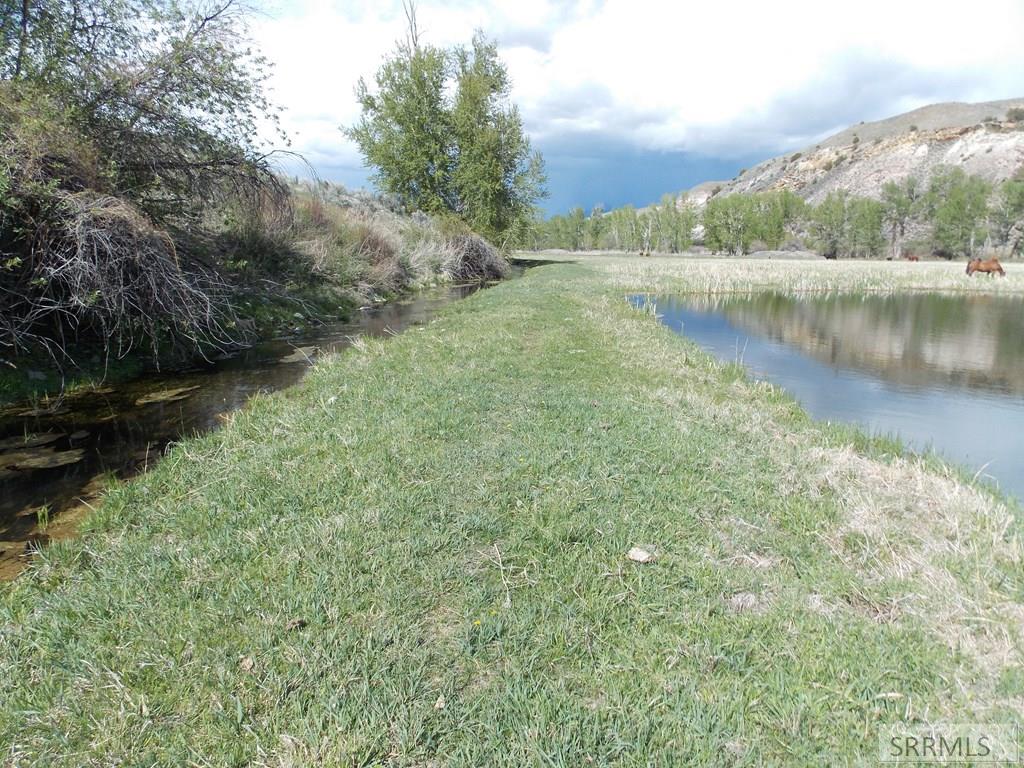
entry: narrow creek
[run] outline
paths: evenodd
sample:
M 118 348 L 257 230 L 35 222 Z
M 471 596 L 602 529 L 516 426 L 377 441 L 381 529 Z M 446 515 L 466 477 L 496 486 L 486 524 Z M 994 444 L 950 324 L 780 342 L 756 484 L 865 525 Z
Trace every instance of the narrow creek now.
M 125 383 L 70 395 L 42 411 L 23 404 L 0 412 L 0 580 L 11 579 L 24 569 L 34 550 L 50 541 L 74 536 L 82 518 L 91 510 L 111 477 L 124 478 L 140 473 L 157 461 L 169 443 L 217 428 L 226 414 L 243 406 L 255 394 L 276 391 L 298 383 L 319 355 L 348 348 L 356 338 L 389 336 L 428 322 L 442 308 L 481 289 L 481 283 L 437 287 L 378 307 L 364 309 L 349 322 L 325 324 L 306 335 L 267 341 L 202 367 L 173 373 L 149 374 Z

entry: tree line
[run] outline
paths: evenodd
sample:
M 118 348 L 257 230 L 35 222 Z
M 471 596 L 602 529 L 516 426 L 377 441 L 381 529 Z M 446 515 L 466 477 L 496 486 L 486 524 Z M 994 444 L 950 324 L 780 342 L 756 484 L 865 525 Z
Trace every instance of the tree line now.
M 536 222 L 531 238 L 533 247 L 573 250 L 611 250 L 675 253 L 685 251 L 697 241 L 713 252 L 744 254 L 757 250 L 812 249 L 829 258 L 844 257 L 900 258 L 905 255 L 929 253 L 950 258 L 972 257 L 985 251 L 1018 256 L 1024 247 L 1024 174 L 996 185 L 955 167 L 940 169 L 926 183 L 914 177 L 885 183 L 879 200 L 834 190 L 815 206 L 789 191 L 712 195 L 701 210 L 683 195 L 666 195 L 658 205 L 639 210 L 629 206 L 606 212 L 598 205 L 588 217 L 580 208 Z

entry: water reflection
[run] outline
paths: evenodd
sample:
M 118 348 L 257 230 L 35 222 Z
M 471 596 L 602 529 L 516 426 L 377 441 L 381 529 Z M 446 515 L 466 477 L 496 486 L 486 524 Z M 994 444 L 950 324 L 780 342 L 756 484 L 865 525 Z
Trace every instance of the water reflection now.
M 724 361 L 743 363 L 754 375 L 784 386 L 814 417 L 856 423 L 877 434 L 895 434 L 918 449 L 934 448 L 949 458 L 995 478 L 1003 489 L 1024 497 L 1024 297 L 930 294 L 797 296 L 768 293 L 742 297 L 633 297 L 634 304 L 654 301 L 663 323 L 691 338 Z
M 57 409 L 38 411 L 23 405 L 0 415 L 0 578 L 10 578 L 24 567 L 27 551 L 53 538 L 70 536 L 101 490 L 106 476 L 126 477 L 143 470 L 157 460 L 168 443 L 218 427 L 226 414 L 243 406 L 254 394 L 282 389 L 299 381 L 320 353 L 347 348 L 359 336 L 387 336 L 427 322 L 440 308 L 481 288 L 478 284 L 441 288 L 383 306 L 362 311 L 353 322 L 324 325 L 308 336 L 267 342 L 203 368 L 171 375 L 150 375 L 122 386 L 98 389 L 65 399 Z

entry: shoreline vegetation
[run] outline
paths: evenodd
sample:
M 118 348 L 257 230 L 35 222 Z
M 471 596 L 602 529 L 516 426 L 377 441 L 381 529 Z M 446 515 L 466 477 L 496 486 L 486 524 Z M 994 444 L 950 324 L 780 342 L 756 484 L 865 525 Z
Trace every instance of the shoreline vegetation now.
M 875 196 L 853 195 L 842 189 L 831 191 L 816 205 L 787 188 L 769 192 L 725 192 L 720 185 L 702 193 L 686 192 L 664 195 L 660 203 L 638 209 L 630 205 L 608 211 L 598 204 L 587 214 L 579 207 L 537 223 L 529 236 L 529 246 L 535 250 L 558 249 L 583 252 L 598 250 L 636 252 L 641 255 L 683 253 L 698 245 L 712 253 L 739 256 L 758 252 L 791 253 L 814 253 L 827 258 L 909 259 L 934 258 L 953 260 L 983 257 L 1014 258 L 1024 252 L 1024 167 L 997 185 L 955 166 L 941 166 L 924 180 L 913 176 L 881 183 Z
M 651 760 L 713 765 L 858 763 L 875 760 L 881 731 L 895 724 L 962 722 L 1020 724 L 1024 683 L 1024 569 L 1020 506 L 932 456 L 921 457 L 850 427 L 817 423 L 779 389 L 747 378 L 627 304 L 625 295 L 648 292 L 935 290 L 1024 293 L 1024 268 L 1010 263 L 1005 280 L 970 280 L 953 264 L 707 260 L 574 255 L 451 305 L 430 325 L 384 342 L 371 340 L 318 362 L 300 385 L 255 399 L 220 431 L 180 443 L 149 473 L 110 490 L 80 539 L 48 547 L 20 579 L 0 589 L 0 739 L 11 765 L 200 762 L 220 764 L 649 764 Z M 634 546 L 653 554 L 651 563 L 630 560 Z
M 509 98 L 509 80 L 494 44 L 477 34 L 468 48 L 439 49 L 419 42 L 413 5 L 409 5 L 410 41 L 401 43 L 378 75 L 376 90 L 359 83 L 362 118 L 350 129 L 386 198 L 351 192 L 326 183 L 289 181 L 282 169 L 306 163 L 300 156 L 268 145 L 266 132 L 277 133 L 277 147 L 289 146 L 266 88 L 270 64 L 251 44 L 249 12 L 242 3 L 201 0 L 103 0 L 85 5 L 67 0 L 25 1 L 0 18 L 0 402 L 149 366 L 170 368 L 248 344 L 262 335 L 321 317 L 344 316 L 356 307 L 437 281 L 497 279 L 509 273 L 504 254 L 517 244 L 543 190 L 543 167 Z M 417 169 L 425 131 L 439 141 L 428 165 Z
M 225 300 L 226 323 L 224 345 L 181 350 L 172 348 L 160 353 L 141 345 L 118 352 L 88 338 L 68 351 L 58 366 L 50 354 L 38 348 L 10 359 L 0 371 L 0 406 L 30 399 L 44 402 L 77 389 L 113 385 L 151 370 L 168 370 L 200 364 L 208 357 L 273 336 L 294 335 L 324 322 L 348 319 L 359 307 L 383 303 L 444 282 L 496 280 L 509 276 L 507 258 L 456 221 L 403 213 L 397 202 L 361 191 L 353 192 L 332 183 L 291 181 L 290 186 L 290 222 L 275 242 L 241 248 L 224 272 L 238 282 Z

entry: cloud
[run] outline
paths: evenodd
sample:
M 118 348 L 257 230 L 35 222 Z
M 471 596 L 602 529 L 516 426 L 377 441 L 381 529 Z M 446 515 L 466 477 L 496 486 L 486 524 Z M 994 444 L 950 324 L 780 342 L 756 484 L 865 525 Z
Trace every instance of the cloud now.
M 865 0 L 839 7 L 808 0 L 772 4 L 757 0 L 694 4 L 644 0 L 419 0 L 418 15 L 422 38 L 441 46 L 467 43 L 476 28 L 497 40 L 513 81 L 513 97 L 536 144 L 549 152 L 576 145 L 615 147 L 616 157 L 632 152 L 718 158 L 735 162 L 800 148 L 850 124 L 879 118 L 942 100 L 976 101 L 1024 95 L 1024 49 L 1018 42 L 1024 23 L 1024 4 L 1016 0 L 977 0 L 967 12 L 960 0 Z M 282 124 L 294 137 L 294 146 L 319 167 L 359 168 L 359 154 L 338 129 L 359 117 L 353 89 L 360 76 L 369 80 L 405 29 L 399 0 L 272 0 L 254 26 L 255 37 L 276 67 L 273 83 L 276 100 L 286 108 Z M 548 155 L 549 168 L 570 166 L 569 159 Z

